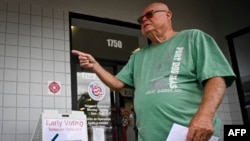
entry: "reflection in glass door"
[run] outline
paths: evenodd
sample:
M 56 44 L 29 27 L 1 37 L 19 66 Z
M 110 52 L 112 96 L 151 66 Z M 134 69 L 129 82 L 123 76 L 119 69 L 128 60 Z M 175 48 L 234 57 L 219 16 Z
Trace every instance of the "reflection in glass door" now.
M 88 136 L 90 141 L 94 141 L 98 140 L 103 141 L 105 140 L 108 141 L 112 139 L 112 132 L 111 117 L 110 96 L 110 90 L 106 85 L 102 83 L 96 75 L 97 74 L 86 72 L 77 72 L 77 103 L 79 110 L 84 111 L 87 117 Z
M 104 84 L 100 80 L 95 73 L 88 72 L 78 67 L 76 75 L 76 79 L 77 83 L 76 86 L 77 92 L 76 90 L 77 95 L 76 102 L 72 101 L 77 105 L 75 110 L 81 110 L 86 114 L 87 118 L 88 135 L 89 141 L 136 141 L 135 124 L 135 115 L 133 109 L 133 89 L 125 88 L 118 92 L 112 91 Z M 105 66 L 104 68 L 110 72 L 110 73 L 114 74 L 115 67 L 109 67 Z M 122 66 L 118 66 L 118 69 L 121 69 Z
M 122 141 L 136 141 L 136 135 L 137 137 L 135 122 L 136 116 L 134 112 L 134 106 L 133 100 L 134 92 L 133 90 L 128 88 L 124 88 L 119 92 L 120 100 L 120 110 L 122 126 Z

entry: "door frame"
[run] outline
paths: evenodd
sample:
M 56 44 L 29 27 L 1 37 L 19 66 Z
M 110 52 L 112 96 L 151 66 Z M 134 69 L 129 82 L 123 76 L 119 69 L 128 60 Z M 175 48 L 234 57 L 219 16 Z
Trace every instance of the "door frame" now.
M 250 121 L 249 118 L 247 111 L 245 108 L 245 93 L 244 91 L 242 82 L 240 73 L 240 69 L 239 64 L 237 58 L 237 53 L 235 49 L 235 45 L 234 40 L 235 38 L 239 37 L 248 33 L 250 33 L 250 26 L 247 27 L 242 29 L 226 36 L 226 37 L 228 44 L 230 54 L 231 58 L 232 64 L 233 69 L 236 75 L 236 83 L 238 95 L 240 105 L 243 121 L 243 122 L 245 125 L 249 125 L 250 124 L 249 121 Z

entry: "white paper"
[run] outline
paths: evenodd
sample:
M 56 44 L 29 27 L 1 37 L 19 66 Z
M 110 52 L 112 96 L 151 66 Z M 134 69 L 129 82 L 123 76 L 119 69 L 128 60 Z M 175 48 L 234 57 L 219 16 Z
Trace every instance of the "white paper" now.
M 93 141 L 105 141 L 104 130 L 105 132 L 104 128 L 105 127 L 93 127 Z
M 186 140 L 186 136 L 188 131 L 188 128 L 184 126 L 174 123 L 166 140 L 167 141 L 184 141 Z M 217 137 L 213 136 L 208 140 L 211 141 L 217 141 L 220 139 Z

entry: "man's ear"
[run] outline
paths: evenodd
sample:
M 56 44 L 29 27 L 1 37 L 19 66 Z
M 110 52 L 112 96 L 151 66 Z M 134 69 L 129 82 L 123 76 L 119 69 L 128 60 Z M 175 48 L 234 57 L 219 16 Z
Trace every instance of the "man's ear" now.
M 167 18 L 170 20 L 172 17 L 172 11 L 168 10 L 166 13 Z

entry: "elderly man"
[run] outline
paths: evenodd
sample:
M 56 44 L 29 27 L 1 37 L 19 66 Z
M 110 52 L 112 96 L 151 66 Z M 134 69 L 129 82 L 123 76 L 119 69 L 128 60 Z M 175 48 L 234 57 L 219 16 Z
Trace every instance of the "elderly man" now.
M 79 55 L 80 66 L 92 70 L 108 86 L 112 89 L 117 90 L 127 86 L 135 88 L 134 99 L 134 109 L 137 116 L 136 123 L 138 130 L 138 141 L 165 141 L 173 124 L 176 123 L 185 126 L 189 128 L 187 135 L 187 141 L 206 141 L 210 139 L 212 135 L 219 137 L 219 133 L 221 124 L 220 120 L 216 114 L 216 111 L 222 100 L 225 92 L 225 89 L 231 85 L 235 79 L 235 75 L 225 57 L 212 37 L 198 29 L 183 30 L 178 32 L 173 29 L 171 19 L 173 14 L 166 4 L 162 3 L 152 3 L 143 10 L 142 16 L 137 19 L 141 27 L 141 31 L 144 36 L 151 40 L 151 44 L 132 54 L 128 62 L 120 72 L 115 76 L 109 73 L 89 54 L 75 50 L 71 50 L 73 54 Z

